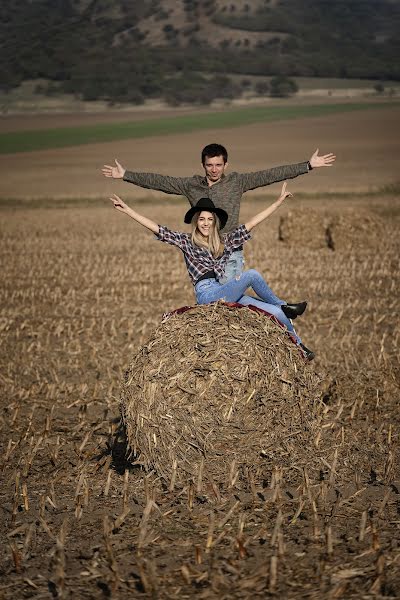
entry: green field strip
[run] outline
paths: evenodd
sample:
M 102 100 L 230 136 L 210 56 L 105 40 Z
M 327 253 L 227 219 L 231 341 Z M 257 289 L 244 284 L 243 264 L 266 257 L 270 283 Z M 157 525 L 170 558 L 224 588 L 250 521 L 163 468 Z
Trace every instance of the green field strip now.
M 309 106 L 257 107 L 251 108 L 231 109 L 219 112 L 196 113 L 189 115 L 168 117 L 128 122 L 99 124 L 88 126 L 53 128 L 49 129 L 9 132 L 0 134 L 0 154 L 7 154 L 45 150 L 90 144 L 112 142 L 123 140 L 187 133 L 203 129 L 220 129 L 236 127 L 263 122 L 271 122 L 283 120 L 325 116 L 346 112 L 399 106 L 398 102 L 389 104 L 375 103 L 327 104 Z

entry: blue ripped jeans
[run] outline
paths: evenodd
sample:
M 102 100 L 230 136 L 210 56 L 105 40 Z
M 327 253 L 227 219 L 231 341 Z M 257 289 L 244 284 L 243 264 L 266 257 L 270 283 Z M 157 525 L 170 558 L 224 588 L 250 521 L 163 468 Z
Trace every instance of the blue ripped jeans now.
M 224 274 L 218 281 L 222 284 L 226 283 L 236 277 L 240 276 L 243 271 L 244 265 L 244 255 L 243 250 L 236 250 L 230 255 L 227 261 Z
M 287 303 L 278 298 L 269 287 L 260 273 L 253 268 L 244 272 L 235 279 L 231 279 L 226 283 L 221 283 L 214 279 L 206 279 L 201 281 L 196 284 L 195 289 L 196 300 L 198 304 L 207 304 L 219 300 L 223 300 L 227 302 L 236 302 L 243 305 L 253 305 L 275 316 L 287 329 L 295 338 L 298 345 L 302 341 L 295 331 L 292 323 L 286 316 L 280 307 Z M 248 288 L 252 288 L 258 297 L 258 299 L 244 294 Z

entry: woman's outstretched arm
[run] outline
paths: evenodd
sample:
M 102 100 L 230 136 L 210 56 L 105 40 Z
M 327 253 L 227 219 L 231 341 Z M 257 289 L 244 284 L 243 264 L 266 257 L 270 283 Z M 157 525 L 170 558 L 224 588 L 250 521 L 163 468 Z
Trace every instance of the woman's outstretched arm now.
M 246 230 L 250 231 L 256 226 L 274 213 L 279 207 L 285 199 L 285 198 L 293 196 L 292 193 L 286 190 L 287 182 L 285 181 L 282 187 L 281 193 L 278 199 L 271 205 L 263 211 L 259 213 L 253 217 L 247 222 L 245 224 Z
M 157 223 L 146 217 L 138 213 L 132 209 L 118 196 L 115 194 L 109 198 L 113 203 L 115 208 L 119 211 L 127 215 L 157 235 L 159 232 L 159 227 Z

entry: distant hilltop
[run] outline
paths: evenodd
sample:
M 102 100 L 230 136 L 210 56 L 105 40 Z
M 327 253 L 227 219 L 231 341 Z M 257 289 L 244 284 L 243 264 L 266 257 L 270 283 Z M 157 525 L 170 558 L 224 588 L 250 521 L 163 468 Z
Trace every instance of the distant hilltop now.
M 297 91 L 290 82 L 293 77 L 351 78 L 400 81 L 399 52 L 400 0 L 362 0 L 329 2 L 322 0 L 143 0 L 139 3 L 125 0 L 66 0 L 56 3 L 49 0 L 21 0 L 17 3 L 7 3 L 2 7 L 0 67 L 0 90 L 4 92 L 18 86 L 26 80 L 40 80 L 45 82 L 39 91 L 50 96 L 68 92 L 84 100 L 104 100 L 110 103 L 125 102 L 140 104 L 150 98 L 162 98 L 173 106 L 184 102 L 206 104 L 217 98 L 238 98 L 251 87 L 260 95 L 290 95 Z M 270 79 L 283 77 L 278 90 L 270 85 Z

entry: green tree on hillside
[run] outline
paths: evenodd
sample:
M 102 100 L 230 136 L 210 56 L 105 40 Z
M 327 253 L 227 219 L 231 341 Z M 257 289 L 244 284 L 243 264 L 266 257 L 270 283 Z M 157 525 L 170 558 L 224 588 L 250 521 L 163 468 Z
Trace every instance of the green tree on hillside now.
M 298 91 L 298 87 L 295 81 L 285 76 L 276 76 L 271 79 L 269 87 L 271 97 L 282 97 L 282 98 L 291 96 Z

